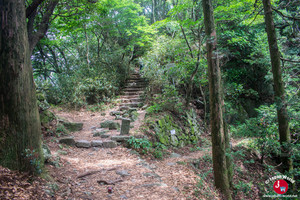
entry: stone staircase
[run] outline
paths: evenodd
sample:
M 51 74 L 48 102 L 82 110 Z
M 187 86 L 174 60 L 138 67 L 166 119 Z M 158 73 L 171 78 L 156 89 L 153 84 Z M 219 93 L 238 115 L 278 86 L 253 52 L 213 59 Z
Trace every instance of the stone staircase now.
M 127 81 L 121 97 L 121 100 L 120 107 L 125 106 L 127 106 L 133 108 L 137 108 L 142 106 L 144 101 L 143 96 L 145 89 L 147 85 L 147 81 L 143 78 L 139 75 L 141 74 L 134 72 L 136 73 L 131 74 L 129 79 Z
M 147 81 L 143 78 L 141 77 L 139 73 L 133 73 L 127 81 L 122 93 L 120 107 L 125 106 L 127 106 L 133 108 L 137 108 L 142 106 L 143 104 L 143 97 L 144 91 L 147 85 Z
M 129 136 L 130 122 L 135 122 L 135 119 L 131 119 L 132 112 L 139 112 L 138 108 L 143 106 L 144 97 L 143 97 L 144 91 L 147 85 L 147 81 L 141 77 L 139 73 L 133 73 L 127 81 L 124 89 L 120 98 L 121 101 L 119 105 L 120 107 L 118 110 L 110 112 L 110 116 L 116 117 L 113 119 L 107 120 L 100 123 L 100 127 L 92 127 L 92 133 L 93 137 L 100 137 L 101 139 L 84 140 L 82 139 L 76 140 L 72 137 L 64 137 L 59 140 L 59 143 L 66 144 L 71 146 L 75 146 L 79 148 L 101 147 L 102 148 L 115 148 L 120 143 L 127 141 L 131 137 Z M 78 126 L 78 130 L 70 130 L 73 131 L 82 131 L 83 123 L 70 123 L 64 122 L 64 124 L 74 127 Z M 121 131 L 119 135 L 111 135 L 110 131 L 119 129 Z M 121 121 L 121 126 L 118 120 Z

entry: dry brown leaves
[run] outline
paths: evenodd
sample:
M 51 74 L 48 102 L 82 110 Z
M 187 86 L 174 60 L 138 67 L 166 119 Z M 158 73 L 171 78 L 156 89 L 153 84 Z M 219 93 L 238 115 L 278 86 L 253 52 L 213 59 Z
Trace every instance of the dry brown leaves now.
M 16 199 L 14 200 L 27 199 L 50 199 L 50 197 L 46 194 L 45 193 L 43 189 L 43 182 L 40 178 L 34 177 L 24 173 L 15 172 L 1 166 L 0 167 L 0 199 L 3 200 L 9 200 Z

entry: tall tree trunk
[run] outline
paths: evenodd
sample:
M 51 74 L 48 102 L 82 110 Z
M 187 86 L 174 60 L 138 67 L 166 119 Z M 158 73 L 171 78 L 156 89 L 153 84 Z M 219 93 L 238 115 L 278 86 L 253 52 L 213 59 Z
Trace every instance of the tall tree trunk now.
M 35 87 L 33 79 L 33 73 L 30 58 L 30 53 L 27 32 L 24 1 L 20 0 L 1 0 L 0 9 L 0 97 L 0 164 L 13 169 L 28 171 L 33 171 L 35 166 L 29 162 L 35 160 L 42 161 L 41 146 L 41 133 L 39 116 L 35 92 Z M 31 157 L 29 151 L 34 154 Z M 26 148 L 28 152 L 26 155 Z
M 217 42 L 216 32 L 214 23 L 213 8 L 211 0 L 203 0 L 202 3 L 204 15 L 205 30 L 207 38 L 207 57 L 208 65 L 209 87 L 210 97 L 209 95 L 210 107 L 210 120 L 212 139 L 213 168 L 214 174 L 214 181 L 216 188 L 220 190 L 226 199 L 232 199 L 231 195 L 229 179 L 228 178 L 228 171 L 226 161 L 226 138 L 224 129 L 223 114 L 223 103 L 221 84 L 221 74 L 220 70 L 217 50 L 216 46 Z
M 269 48 L 271 60 L 275 95 L 275 100 L 277 107 L 277 115 L 279 127 L 279 132 L 281 147 L 281 159 L 283 166 L 283 171 L 287 171 L 292 170 L 293 166 L 291 157 L 289 145 L 291 140 L 290 136 L 289 125 L 287 110 L 287 106 L 284 95 L 285 97 L 284 84 L 282 78 L 282 74 L 280 60 L 280 53 L 278 48 L 275 28 L 272 15 L 272 10 L 270 0 L 263 0 L 264 11 L 266 27 L 267 34 L 268 38 Z

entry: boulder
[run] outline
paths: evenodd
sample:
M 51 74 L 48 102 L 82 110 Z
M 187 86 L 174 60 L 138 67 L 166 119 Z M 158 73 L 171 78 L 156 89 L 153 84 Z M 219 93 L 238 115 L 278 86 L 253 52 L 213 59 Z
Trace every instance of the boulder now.
M 120 124 L 117 122 L 113 122 L 115 123 L 111 123 L 109 126 L 109 130 L 116 130 L 120 128 Z
M 110 128 L 108 129 L 112 130 L 120 128 L 120 124 L 117 122 L 115 122 L 111 120 L 107 120 L 105 121 L 100 123 L 101 128 Z
M 95 129 L 97 130 L 93 131 L 93 137 L 97 137 L 105 134 L 106 132 L 107 134 L 107 130 L 103 129 Z
M 91 147 L 91 143 L 89 141 L 85 140 L 79 140 L 77 141 L 76 142 L 76 147 L 81 148 L 87 148 Z
M 103 141 L 103 148 L 113 148 L 117 147 L 117 143 L 115 141 L 109 140 L 107 141 Z
M 73 137 L 66 137 L 59 139 L 59 143 L 68 145 L 72 146 L 75 145 L 75 141 Z
M 62 122 L 66 129 L 72 132 L 79 131 L 81 131 L 83 128 L 83 123 L 79 123 L 67 122 Z

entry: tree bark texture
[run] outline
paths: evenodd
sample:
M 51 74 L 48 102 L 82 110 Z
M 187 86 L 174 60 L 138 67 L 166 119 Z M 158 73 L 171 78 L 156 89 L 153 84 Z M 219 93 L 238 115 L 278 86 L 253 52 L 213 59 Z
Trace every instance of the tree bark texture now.
M 270 0 L 263 0 L 264 12 L 265 18 L 266 28 L 268 39 L 269 48 L 271 60 L 273 77 L 274 85 L 275 99 L 277 110 L 277 114 L 279 129 L 280 142 L 282 146 L 281 151 L 281 160 L 283 164 L 283 171 L 288 171 L 293 168 L 292 161 L 289 148 L 283 144 L 289 144 L 291 139 L 290 136 L 288 116 L 287 109 L 287 104 L 285 100 L 284 84 L 282 79 L 282 75 L 280 59 L 280 54 L 277 42 L 276 32 L 272 15 L 272 9 L 271 5 Z
M 20 0 L 0 0 L 0 88 L 0 164 L 10 168 L 25 171 L 32 171 L 34 167 L 29 161 L 37 161 L 42 160 L 41 147 L 41 133 L 39 116 L 35 91 L 35 87 L 33 79 L 33 73 L 31 65 L 27 31 L 26 25 L 25 8 L 24 1 Z M 26 157 L 25 149 L 29 149 L 30 152 L 36 152 Z
M 220 190 L 226 199 L 232 199 L 231 194 L 229 181 L 228 176 L 228 171 L 226 161 L 226 139 L 224 130 L 223 111 L 223 104 L 221 84 L 221 75 L 217 50 L 216 46 L 217 42 L 216 32 L 214 23 L 213 8 L 211 0 L 203 0 L 202 2 L 204 17 L 205 30 L 207 38 L 207 45 L 206 43 L 207 51 L 208 70 L 209 82 L 209 87 L 210 115 L 210 119 L 212 139 L 213 168 L 214 174 L 214 181 L 216 188 Z

